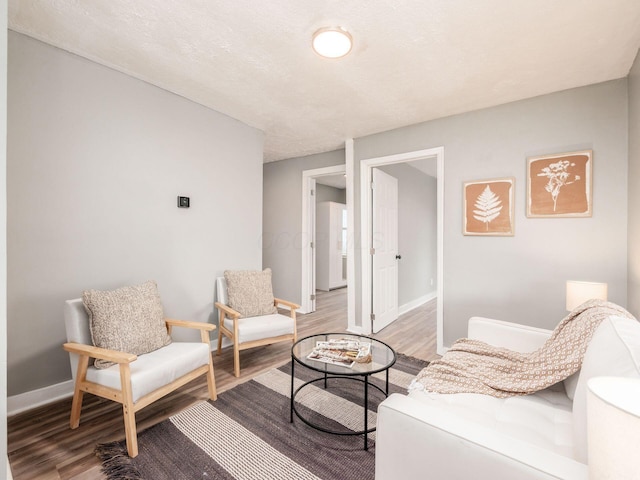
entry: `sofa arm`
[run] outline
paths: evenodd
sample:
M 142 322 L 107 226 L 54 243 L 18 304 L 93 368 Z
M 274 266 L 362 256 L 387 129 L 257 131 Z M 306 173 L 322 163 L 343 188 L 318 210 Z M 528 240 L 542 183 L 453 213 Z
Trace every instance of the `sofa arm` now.
M 437 479 L 467 480 L 471 478 L 479 480 L 512 479 L 524 480 L 533 479 L 559 479 L 586 480 L 588 476 L 587 466 L 570 458 L 563 456 L 458 417 L 451 413 L 400 394 L 393 394 L 378 407 L 376 441 L 375 470 L 375 480 L 395 480 L 399 478 L 406 480 L 430 478 Z
M 468 323 L 468 338 L 476 340 L 480 340 L 495 346 L 502 347 L 517 351 L 522 353 L 526 353 L 534 351 L 541 347 L 550 336 L 552 332 L 549 330 L 503 321 L 480 317 L 471 317 Z

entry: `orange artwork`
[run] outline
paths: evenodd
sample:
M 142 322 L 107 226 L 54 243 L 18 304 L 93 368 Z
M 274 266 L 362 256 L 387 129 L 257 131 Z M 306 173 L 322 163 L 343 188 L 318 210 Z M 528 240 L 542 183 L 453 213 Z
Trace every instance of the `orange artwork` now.
M 592 213 L 591 173 L 592 169 L 592 150 L 527 158 L 527 217 L 590 217 Z
M 464 207 L 464 214 L 463 235 L 514 236 L 514 211 L 513 213 L 515 178 L 505 178 L 479 181 L 465 182 L 463 187 L 464 193 L 463 203 Z

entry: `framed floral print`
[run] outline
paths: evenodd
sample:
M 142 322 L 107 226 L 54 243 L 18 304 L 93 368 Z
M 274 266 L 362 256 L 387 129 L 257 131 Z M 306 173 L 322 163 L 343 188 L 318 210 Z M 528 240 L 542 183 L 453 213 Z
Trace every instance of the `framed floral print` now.
M 464 210 L 463 221 L 463 234 L 479 236 L 514 236 L 514 200 L 515 178 L 509 177 L 496 179 L 464 182 L 463 187 L 463 206 Z
M 592 217 L 592 165 L 593 155 L 591 150 L 574 152 L 534 157 L 527 158 L 527 206 L 526 213 L 527 217 Z

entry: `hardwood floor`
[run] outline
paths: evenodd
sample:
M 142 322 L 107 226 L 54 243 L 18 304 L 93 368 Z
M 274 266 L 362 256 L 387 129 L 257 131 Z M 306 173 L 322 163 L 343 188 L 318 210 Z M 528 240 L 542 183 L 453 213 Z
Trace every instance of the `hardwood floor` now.
M 68 425 L 71 402 L 70 398 L 8 418 L 8 451 L 14 479 L 71 479 L 78 480 L 103 479 L 98 461 L 93 452 L 95 444 L 124 439 L 124 429 L 121 405 L 90 395 L 85 395 L 79 429 L 71 430 Z M 436 320 L 435 299 L 406 314 L 374 336 L 387 343 L 398 352 L 428 360 L 437 358 L 435 343 Z M 241 379 L 233 377 L 233 351 L 227 347 L 218 358 L 214 353 L 214 365 L 217 388 L 220 393 L 265 371 L 280 365 L 290 360 L 290 343 L 283 343 L 247 350 L 241 353 Z M 298 337 L 329 331 L 345 331 L 347 325 L 346 288 L 328 292 L 318 292 L 316 313 L 298 316 Z M 182 410 L 197 401 L 207 398 L 206 380 L 201 377 L 142 410 L 136 415 L 137 425 L 139 432 Z

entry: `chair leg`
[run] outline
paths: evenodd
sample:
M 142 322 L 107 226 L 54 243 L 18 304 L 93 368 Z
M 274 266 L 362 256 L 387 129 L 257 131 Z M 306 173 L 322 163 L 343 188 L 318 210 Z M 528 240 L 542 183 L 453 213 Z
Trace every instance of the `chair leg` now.
M 221 330 L 219 330 L 218 333 L 218 337 L 217 350 L 216 354 L 218 357 L 221 353 L 222 345 L 223 334 Z
M 123 411 L 126 443 L 129 456 L 133 458 L 138 455 L 138 447 L 134 406 L 132 397 L 130 369 L 128 364 L 120 364 L 120 370 L 121 384 L 123 399 Z
M 214 371 L 212 359 L 210 358 L 208 371 L 207 376 L 207 380 L 208 386 L 209 396 L 211 400 L 217 400 L 217 393 L 216 389 Z
M 137 457 L 138 453 L 138 448 L 136 426 L 135 418 L 135 414 L 133 410 L 133 405 L 129 404 L 123 404 L 123 410 L 125 429 L 125 435 L 128 453 L 131 458 Z
M 79 425 L 84 392 L 80 388 L 86 379 L 86 374 L 88 366 L 89 357 L 85 355 L 80 356 L 77 368 L 76 378 L 70 418 L 70 429 L 76 429 Z
M 237 342 L 237 338 L 235 339 L 234 340 L 234 375 L 237 377 L 241 376 L 240 375 L 240 363 L 239 350 L 239 346 Z
M 291 311 L 291 317 L 293 321 L 294 325 L 293 334 L 293 342 L 295 343 L 297 340 L 297 327 L 296 312 L 293 308 Z
M 70 419 L 70 428 L 74 429 L 78 428 L 80 419 L 83 397 L 84 392 L 80 390 L 76 389 L 73 396 L 71 412 Z

